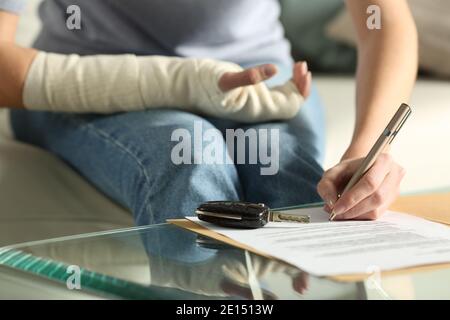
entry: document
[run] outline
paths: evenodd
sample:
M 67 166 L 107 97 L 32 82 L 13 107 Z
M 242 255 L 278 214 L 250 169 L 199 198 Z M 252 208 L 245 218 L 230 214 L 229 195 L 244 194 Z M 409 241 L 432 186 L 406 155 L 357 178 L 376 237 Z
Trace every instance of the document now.
M 406 214 L 391 211 L 386 213 L 378 221 L 328 221 L 329 215 L 320 208 L 303 208 L 287 211 L 291 214 L 307 214 L 311 216 L 311 223 L 305 224 L 270 222 L 263 228 L 249 230 L 220 227 L 200 220 L 196 217 L 187 217 L 192 221 L 214 231 L 271 256 L 287 262 L 311 274 L 318 276 L 324 276 L 371 273 L 375 272 L 422 265 L 450 262 L 450 227 Z

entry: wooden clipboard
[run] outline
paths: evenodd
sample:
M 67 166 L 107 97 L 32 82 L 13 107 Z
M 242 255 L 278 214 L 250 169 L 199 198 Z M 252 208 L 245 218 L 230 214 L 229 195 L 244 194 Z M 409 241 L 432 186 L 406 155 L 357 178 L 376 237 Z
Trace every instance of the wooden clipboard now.
M 439 192 L 430 194 L 408 195 L 399 197 L 397 201 L 389 209 L 397 211 L 404 212 L 436 222 L 448 225 L 450 226 L 450 192 Z M 173 219 L 168 222 L 180 227 L 191 231 L 248 251 L 253 252 L 259 255 L 272 259 L 281 260 L 242 244 L 222 235 L 201 226 L 193 222 L 186 219 Z M 441 269 L 450 268 L 450 262 L 443 264 L 437 264 L 391 270 L 382 272 L 382 276 L 390 276 L 408 273 L 429 271 Z M 350 274 L 328 277 L 333 280 L 343 282 L 349 282 L 362 281 L 371 275 L 365 274 Z

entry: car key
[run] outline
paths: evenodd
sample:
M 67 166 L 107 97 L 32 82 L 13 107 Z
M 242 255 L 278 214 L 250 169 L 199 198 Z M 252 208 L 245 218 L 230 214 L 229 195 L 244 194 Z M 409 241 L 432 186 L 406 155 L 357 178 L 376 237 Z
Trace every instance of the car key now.
M 306 215 L 301 215 L 287 214 L 282 212 L 272 211 L 269 207 L 262 203 L 258 204 L 246 202 L 224 201 L 211 201 L 202 204 L 197 208 L 196 213 L 197 216 L 200 220 L 218 225 L 227 227 L 251 229 L 260 228 L 264 226 L 269 222 L 282 222 L 305 223 L 310 223 L 310 216 Z

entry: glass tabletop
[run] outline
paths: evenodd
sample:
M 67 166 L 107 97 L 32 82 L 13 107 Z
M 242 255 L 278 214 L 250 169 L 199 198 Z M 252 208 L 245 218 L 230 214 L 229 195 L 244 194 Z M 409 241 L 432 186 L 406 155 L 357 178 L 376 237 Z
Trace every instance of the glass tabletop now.
M 285 263 L 257 255 L 199 235 L 170 224 L 156 225 L 47 240 L 0 248 L 0 266 L 5 266 L 53 280 L 60 286 L 66 286 L 68 290 L 78 289 L 108 298 L 141 299 L 373 299 L 403 299 L 450 298 L 450 269 L 439 270 L 385 277 L 381 277 L 375 274 L 366 281 L 341 282 L 326 278 L 318 278 L 307 274 Z

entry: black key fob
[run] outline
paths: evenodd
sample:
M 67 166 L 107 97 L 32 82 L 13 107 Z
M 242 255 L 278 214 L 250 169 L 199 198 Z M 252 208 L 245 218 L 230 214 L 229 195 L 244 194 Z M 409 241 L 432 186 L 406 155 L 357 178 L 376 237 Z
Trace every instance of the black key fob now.
M 270 208 L 263 204 L 257 204 L 246 202 L 222 201 L 211 201 L 202 204 L 197 208 L 196 213 L 200 220 L 226 227 L 252 229 L 253 229 L 262 227 L 268 223 Z

